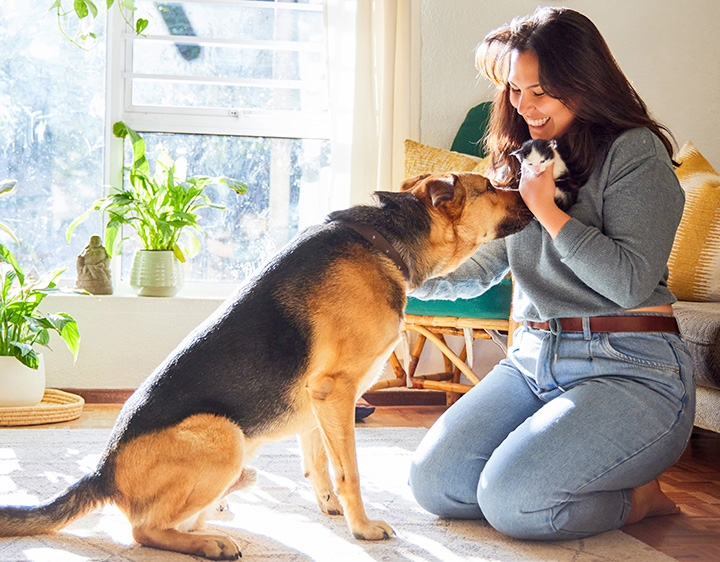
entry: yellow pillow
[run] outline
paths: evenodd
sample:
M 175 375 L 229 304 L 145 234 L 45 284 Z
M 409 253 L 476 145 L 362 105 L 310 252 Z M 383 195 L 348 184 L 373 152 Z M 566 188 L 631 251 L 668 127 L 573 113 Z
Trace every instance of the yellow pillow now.
M 422 144 L 408 139 L 405 143 L 405 178 L 410 178 L 421 174 L 430 173 L 455 172 L 474 172 L 485 173 L 488 159 L 481 159 L 467 155 Z
M 720 176 L 692 143 L 687 141 L 676 157 L 681 164 L 675 171 L 686 196 L 685 207 L 668 263 L 670 273 L 668 286 L 679 300 L 694 301 L 720 301 Z

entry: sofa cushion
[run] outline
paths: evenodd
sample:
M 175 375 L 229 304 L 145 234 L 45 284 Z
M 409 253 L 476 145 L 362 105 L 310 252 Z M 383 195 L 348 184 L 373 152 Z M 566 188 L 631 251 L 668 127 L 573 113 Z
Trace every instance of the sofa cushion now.
M 430 173 L 457 172 L 478 172 L 482 173 L 485 168 L 485 161 L 479 158 L 427 145 L 408 139 L 405 143 L 405 177 L 410 178 L 421 174 Z
M 720 176 L 692 143 L 687 141 L 676 157 L 681 164 L 675 171 L 686 196 L 685 207 L 668 263 L 670 274 L 668 282 L 669 287 L 679 300 L 688 301 L 720 301 Z
M 451 151 L 482 157 L 486 156 L 484 149 L 483 138 L 485 136 L 492 108 L 492 102 L 482 102 L 469 110 L 463 122 L 458 130 L 451 146 Z
M 679 324 L 681 333 L 688 346 L 694 362 L 696 382 L 700 385 L 720 389 L 720 302 L 704 303 L 696 302 L 678 301 L 672 306 Z
M 472 299 L 440 300 L 430 300 L 424 301 L 409 297 L 405 310 L 405 314 L 462 318 L 503 319 L 509 318 L 512 295 L 512 284 L 510 279 L 506 279 L 494 286 L 478 297 Z

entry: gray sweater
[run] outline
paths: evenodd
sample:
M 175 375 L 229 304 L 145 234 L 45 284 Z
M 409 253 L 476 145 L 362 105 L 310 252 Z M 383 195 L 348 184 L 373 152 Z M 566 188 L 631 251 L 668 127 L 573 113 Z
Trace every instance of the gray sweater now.
M 577 203 L 567 211 L 571 218 L 554 241 L 536 219 L 519 233 L 483 244 L 473 257 L 448 276 L 430 280 L 410 295 L 421 300 L 471 298 L 478 296 L 511 272 L 514 280 L 513 315 L 516 320 L 546 321 L 551 318 L 609 315 L 618 315 L 629 309 L 674 303 L 676 299 L 667 287 L 668 272 L 667 262 L 684 206 L 684 195 L 673 169 L 672 163 L 661 141 L 647 128 L 626 131 L 614 141 L 604 157 L 600 157 L 587 183 L 581 187 Z

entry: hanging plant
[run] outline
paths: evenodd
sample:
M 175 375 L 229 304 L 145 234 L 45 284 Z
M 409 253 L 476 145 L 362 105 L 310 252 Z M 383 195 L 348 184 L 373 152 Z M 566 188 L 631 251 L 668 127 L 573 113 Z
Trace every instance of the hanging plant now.
M 98 9 L 95 3 L 90 0 L 54 0 L 49 11 L 55 11 L 57 16 L 59 29 L 70 41 L 79 47 L 85 49 L 93 45 L 98 35 L 91 30 L 98 13 Z M 105 9 L 110 10 L 114 3 L 127 26 L 134 31 L 137 35 L 141 35 L 149 23 L 147 19 L 139 18 L 132 19 L 128 14 L 132 15 L 136 10 L 134 0 L 120 0 L 116 3 L 112 0 L 99 0 L 105 5 Z M 74 32 L 69 31 L 73 24 L 76 28 Z

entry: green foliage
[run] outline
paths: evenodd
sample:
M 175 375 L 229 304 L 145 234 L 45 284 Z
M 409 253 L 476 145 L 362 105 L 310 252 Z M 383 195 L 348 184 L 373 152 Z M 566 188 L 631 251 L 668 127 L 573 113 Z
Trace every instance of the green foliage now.
M 9 179 L 0 182 L 0 198 L 13 192 L 17 183 L 16 180 Z M 0 222 L 0 229 L 4 230 L 13 240 L 17 244 L 19 244 L 19 240 L 13 230 L 8 226 Z
M 98 7 L 90 0 L 54 0 L 48 11 L 55 11 L 57 16 L 59 29 L 71 42 L 84 49 L 86 45 L 92 45 L 97 35 L 90 30 L 91 23 L 98 15 Z M 137 35 L 141 35 L 150 22 L 146 18 L 135 18 L 134 24 L 130 17 L 136 10 L 134 0 L 120 0 L 116 5 L 124 21 Z M 67 22 L 77 17 L 77 31 L 71 36 L 68 32 Z M 110 10 L 115 0 L 106 0 L 106 10 Z M 72 3 L 72 8 L 63 6 Z
M 76 360 L 79 348 L 80 338 L 77 324 L 73 317 L 65 313 L 42 313 L 37 309 L 48 294 L 59 292 L 54 281 L 64 270 L 58 270 L 39 280 L 30 279 L 21 268 L 12 253 L 4 245 L 0 244 L 0 356 L 14 356 L 23 364 L 33 369 L 38 369 L 39 357 L 33 348 L 34 344 L 49 347 L 50 331 L 57 331 Z
M 182 263 L 197 254 L 200 244 L 195 233 L 204 232 L 200 225 L 198 211 L 205 208 L 225 209 L 223 205 L 214 204 L 204 192 L 211 185 L 225 185 L 240 195 L 247 192 L 248 186 L 244 183 L 228 177 L 187 176 L 187 162 L 183 157 L 175 161 L 165 152 L 155 161 L 155 173 L 151 176 L 149 164 L 145 156 L 145 143 L 141 136 L 122 122 L 116 122 L 113 127 L 114 134 L 120 138 L 129 137 L 133 150 L 133 164 L 125 169 L 129 174 L 129 188 L 113 188 L 110 194 L 96 201 L 91 208 L 76 219 L 67 229 L 68 243 L 74 229 L 94 212 L 107 213 L 108 219 L 105 232 L 105 246 L 109 256 L 121 252 L 122 239 L 121 234 L 122 225 L 128 225 L 137 232 L 145 250 L 171 250 Z M 189 249 L 180 248 L 179 239 L 184 230 L 190 237 Z

